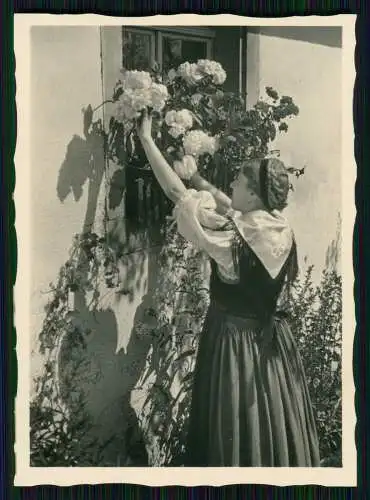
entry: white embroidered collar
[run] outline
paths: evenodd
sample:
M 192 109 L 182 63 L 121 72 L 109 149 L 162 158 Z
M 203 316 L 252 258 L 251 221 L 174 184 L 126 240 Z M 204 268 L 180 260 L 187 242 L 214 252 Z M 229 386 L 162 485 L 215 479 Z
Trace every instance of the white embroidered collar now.
M 293 234 L 286 218 L 278 211 L 269 212 L 262 210 L 257 210 L 244 214 L 233 211 L 230 215 L 234 222 L 240 234 L 262 263 L 273 279 L 277 277 L 283 266 L 291 250 L 293 239 Z
M 286 218 L 277 210 L 270 212 L 263 210 L 257 210 L 242 214 L 243 213 L 231 209 L 226 216 L 231 218 L 242 237 L 259 259 L 273 279 L 277 277 L 283 266 L 291 250 L 293 239 L 293 233 Z M 221 229 L 226 225 L 228 219 L 216 212 L 216 203 L 214 198 L 208 191 L 203 191 L 187 190 L 183 200 L 191 195 L 203 209 L 197 211 L 197 216 L 201 225 L 212 230 Z

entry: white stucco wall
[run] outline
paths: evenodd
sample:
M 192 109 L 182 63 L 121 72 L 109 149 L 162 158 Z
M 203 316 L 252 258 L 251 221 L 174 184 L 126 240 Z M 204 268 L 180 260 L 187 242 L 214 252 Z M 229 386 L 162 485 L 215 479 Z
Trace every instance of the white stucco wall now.
M 73 236 L 82 231 L 88 211 L 88 181 L 84 184 L 81 197 L 76 201 L 71 191 L 62 202 L 58 196 L 57 186 L 60 169 L 65 163 L 67 148 L 73 138 L 77 144 L 70 176 L 86 163 L 86 156 L 83 152 L 84 144 L 82 108 L 90 104 L 94 107 L 100 104 L 104 98 L 109 98 L 119 73 L 122 51 L 119 27 L 101 31 L 100 27 L 33 27 L 31 42 L 31 99 L 32 103 L 31 154 L 32 184 L 31 209 L 32 228 L 31 265 L 32 269 L 31 324 L 31 365 L 32 377 L 42 368 L 42 359 L 37 350 L 37 340 L 44 317 L 44 307 L 49 298 L 50 283 L 56 280 L 60 268 L 67 259 Z M 152 304 L 145 294 L 151 281 L 155 280 L 156 248 L 150 257 L 147 251 L 136 252 L 123 259 L 122 278 L 127 278 L 133 287 L 133 293 L 119 295 L 102 287 L 100 311 L 90 314 L 84 309 L 80 319 L 92 332 L 87 341 L 87 349 L 83 356 L 88 363 L 75 386 L 87 391 L 87 407 L 96 425 L 95 433 L 104 440 L 116 432 L 118 438 L 107 450 L 106 460 L 111 464 L 124 455 L 124 436 L 130 401 L 130 394 L 141 372 L 149 346 L 146 340 L 142 341 L 133 334 L 134 319 Z M 96 208 L 95 229 L 99 231 L 102 222 L 106 185 L 103 178 Z M 116 232 L 125 240 L 123 204 L 108 216 L 116 219 L 117 225 Z M 110 109 L 107 105 L 104 116 L 108 121 Z M 103 49 L 103 80 L 101 51 Z M 75 307 L 80 308 L 78 296 Z
M 69 195 L 62 204 L 57 195 L 57 186 L 58 174 L 66 155 L 67 147 L 75 134 L 83 138 L 82 117 L 82 106 L 101 102 L 102 95 L 99 28 L 95 27 L 37 26 L 31 29 L 31 110 L 32 122 L 30 126 L 31 134 L 31 199 L 32 241 L 31 250 L 32 274 L 31 278 L 32 288 L 32 348 L 36 347 L 36 338 L 41 326 L 44 314 L 44 306 L 49 296 L 43 293 L 49 291 L 49 283 L 55 280 L 61 266 L 67 258 L 73 235 L 81 231 L 85 216 L 87 203 L 86 186 L 78 203 Z M 39 362 L 36 355 L 33 359 L 35 370 Z
M 256 97 L 255 86 L 259 94 L 263 98 L 266 86 L 272 86 L 282 95 L 292 96 L 300 109 L 299 116 L 290 120 L 288 133 L 280 135 L 276 142 L 276 146 L 291 165 L 300 167 L 306 164 L 307 168 L 304 176 L 294 182 L 294 191 L 290 197 L 290 206 L 285 210 L 295 231 L 301 260 L 307 257 L 307 262 L 316 266 L 318 272 L 324 264 L 326 248 L 336 234 L 338 213 L 341 209 L 341 179 L 342 119 L 341 115 L 342 87 L 342 70 L 341 63 L 342 53 L 340 48 L 273 36 L 252 34 L 251 59 L 254 69 L 254 76 L 249 77 L 252 83 L 251 94 Z M 264 28 L 264 33 L 268 32 L 268 28 Z M 258 53 L 258 63 L 255 62 Z

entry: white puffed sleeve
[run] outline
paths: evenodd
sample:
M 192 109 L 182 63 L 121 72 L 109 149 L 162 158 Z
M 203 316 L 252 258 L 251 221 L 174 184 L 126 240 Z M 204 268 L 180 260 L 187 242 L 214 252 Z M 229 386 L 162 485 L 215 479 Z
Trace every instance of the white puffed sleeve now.
M 231 247 L 233 235 L 233 231 L 222 229 L 228 223 L 228 219 L 216 212 L 216 203 L 212 195 L 206 191 L 196 191 L 190 188 L 178 202 L 175 207 L 173 213 L 177 226 L 178 232 L 186 239 L 192 243 L 198 248 L 204 251 L 217 263 L 221 277 L 226 280 L 237 281 L 238 277 L 235 273 L 232 255 Z

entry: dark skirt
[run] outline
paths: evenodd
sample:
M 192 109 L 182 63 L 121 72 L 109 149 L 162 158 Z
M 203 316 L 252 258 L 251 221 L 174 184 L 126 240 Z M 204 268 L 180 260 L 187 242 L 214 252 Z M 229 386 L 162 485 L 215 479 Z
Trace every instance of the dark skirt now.
M 273 338 L 268 348 L 262 348 L 264 330 L 257 320 L 232 316 L 212 305 L 207 315 L 201 336 L 196 363 L 187 446 L 186 467 L 201 467 L 233 466 L 242 467 L 316 467 L 320 465 L 317 431 L 302 363 L 288 323 L 284 318 L 275 318 L 273 325 Z

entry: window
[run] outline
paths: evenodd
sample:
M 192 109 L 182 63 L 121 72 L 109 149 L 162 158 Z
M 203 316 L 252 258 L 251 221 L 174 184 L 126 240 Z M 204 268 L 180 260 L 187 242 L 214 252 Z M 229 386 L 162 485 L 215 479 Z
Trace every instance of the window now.
M 176 27 L 164 29 L 160 28 L 144 28 L 122 27 L 122 66 L 128 69 L 147 70 L 151 67 L 154 61 L 158 62 L 161 68 L 165 71 L 176 67 L 185 61 L 194 62 L 199 59 L 204 58 L 212 58 L 214 32 L 208 28 L 176 28 Z
M 164 33 L 158 32 L 158 61 L 163 70 L 167 71 L 172 68 L 176 68 L 182 63 L 186 61 L 191 62 L 195 62 L 199 59 L 212 58 L 212 40 L 204 38 L 184 35 L 180 34 Z
M 124 27 L 122 30 L 122 67 L 123 67 L 129 70 L 135 69 L 144 71 L 150 69 L 155 59 L 155 34 L 147 30 L 143 30 L 132 28 L 128 28 Z

